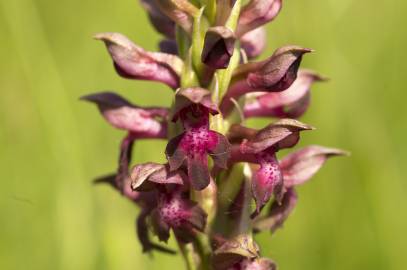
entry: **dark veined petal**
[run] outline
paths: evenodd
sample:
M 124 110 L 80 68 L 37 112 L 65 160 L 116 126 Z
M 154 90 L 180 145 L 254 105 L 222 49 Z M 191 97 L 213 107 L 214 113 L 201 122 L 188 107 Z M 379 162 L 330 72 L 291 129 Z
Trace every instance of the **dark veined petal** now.
M 257 154 L 262 152 L 271 147 L 275 150 L 292 147 L 298 142 L 299 136 L 299 131 L 312 130 L 313 127 L 293 119 L 281 119 L 258 131 L 254 137 L 248 140 L 247 139 L 243 141 L 240 147 L 242 153 L 252 154 Z
M 283 177 L 276 157 L 274 152 L 270 151 L 264 153 L 258 154 L 258 161 L 260 164 L 260 168 L 254 173 L 252 181 L 252 192 L 254 199 L 256 203 L 256 211 L 252 214 L 252 218 L 258 215 L 264 206 L 270 199 L 274 193 L 276 197 L 276 200 L 280 202 L 282 198 L 283 188 Z
M 167 15 L 163 14 L 159 8 L 154 0 L 140 0 L 141 3 L 145 10 L 147 11 L 149 19 L 155 30 L 162 34 L 171 39 L 175 39 L 175 24 Z
M 171 171 L 168 165 L 159 164 L 151 162 L 141 164 L 134 166 L 131 172 L 131 187 L 133 190 L 144 191 L 153 189 L 158 184 L 164 185 L 173 184 L 180 185 L 184 185 L 186 176 L 182 171 Z
M 291 118 L 298 118 L 305 112 L 308 107 L 310 100 L 310 89 L 313 83 L 316 82 L 325 80 L 324 78 L 312 71 L 306 70 L 299 70 L 297 78 L 291 86 L 287 90 L 280 92 L 267 93 L 259 95 L 244 105 L 244 113 L 245 117 L 268 117 Z
M 99 93 L 92 94 L 81 97 L 80 99 L 95 103 L 98 106 L 99 110 L 108 123 L 117 128 L 131 132 L 134 138 L 166 138 L 166 122 L 157 120 L 157 117 L 163 119 L 168 115 L 168 109 L 155 107 L 145 108 L 139 107 L 132 104 L 117 94 L 110 92 L 101 92 Z
M 156 81 L 164 83 L 174 89 L 179 87 L 180 76 L 183 66 L 183 61 L 178 57 L 174 55 L 157 52 L 149 52 L 136 45 L 123 35 L 118 33 L 100 33 L 95 36 L 96 39 L 104 41 L 105 44 L 114 62 L 114 65 L 120 76 L 131 79 Z
M 221 168 L 226 169 L 228 160 L 230 157 L 230 150 L 231 146 L 226 137 L 218 132 L 210 131 L 212 135 L 211 137 L 213 138 L 208 146 L 208 152 L 211 157 L 214 161 L 217 166 Z
M 277 16 L 281 9 L 282 5 L 282 0 L 251 0 L 247 5 L 243 7 L 240 15 L 238 24 L 237 31 L 238 36 L 242 36 L 243 34 L 248 32 L 273 20 Z
M 255 232 L 266 230 L 270 230 L 273 234 L 277 229 L 281 228 L 288 217 L 294 209 L 297 203 L 298 198 L 296 193 L 293 188 L 288 188 L 284 194 L 281 202 L 275 201 L 272 203 L 270 208 L 266 216 L 257 218 L 254 222 L 253 228 Z
M 348 155 L 348 152 L 338 149 L 330 148 L 319 146 L 314 145 L 303 148 L 292 153 L 283 158 L 280 162 L 281 169 L 283 173 L 285 187 L 288 188 L 301 184 L 309 180 L 322 166 L 329 157 L 338 156 Z
M 203 51 L 202 50 L 201 61 L 208 66 L 214 69 L 224 69 L 228 67 L 230 59 L 233 54 L 235 41 L 236 39 L 232 30 L 224 26 L 216 26 L 208 29 L 205 35 Z
M 262 26 L 244 34 L 240 39 L 241 45 L 241 47 L 245 52 L 248 58 L 250 59 L 254 58 L 258 56 L 263 52 L 266 47 L 267 39 L 266 30 Z

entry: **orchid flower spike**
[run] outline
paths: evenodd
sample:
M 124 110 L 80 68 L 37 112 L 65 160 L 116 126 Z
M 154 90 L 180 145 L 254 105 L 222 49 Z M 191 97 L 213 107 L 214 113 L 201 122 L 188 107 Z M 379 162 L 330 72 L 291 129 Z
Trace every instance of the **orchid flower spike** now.
M 172 89 L 172 97 L 165 106 L 141 106 L 138 101 L 134 103 L 115 93 L 108 91 L 85 95 L 81 99 L 95 104 L 109 125 L 124 132 L 120 145 L 116 172 L 99 178 L 94 183 L 107 183 L 139 209 L 136 219 L 136 234 L 143 252 L 161 252 L 172 254 L 177 252 L 165 246 L 170 237 L 174 236 L 188 269 L 241 270 L 276 270 L 276 263 L 262 256 L 260 247 L 253 238 L 253 234 L 265 230 L 274 232 L 285 224 L 298 202 L 297 186 L 309 181 L 330 157 L 346 155 L 346 151 L 319 146 L 307 146 L 281 157 L 279 151 L 297 146 L 301 133 L 315 128 L 294 119 L 301 117 L 310 105 L 311 87 L 317 82 L 326 80 L 315 72 L 300 67 L 303 56 L 313 50 L 301 46 L 289 45 L 274 49 L 270 57 L 260 60 L 252 60 L 266 52 L 267 33 L 264 25 L 275 20 L 282 8 L 283 0 L 139 0 L 152 26 L 161 35 L 158 41 L 159 52 L 150 51 L 135 44 L 123 34 L 108 32 L 95 35 L 96 39 L 104 42 L 117 74 L 126 79 L 158 82 Z M 133 165 L 134 143 L 143 143 L 144 139 L 165 140 L 167 146 L 159 152 L 166 162 L 146 161 Z M 261 117 L 277 118 L 261 129 L 254 128 L 246 119 Z M 139 154 L 137 160 L 146 158 Z

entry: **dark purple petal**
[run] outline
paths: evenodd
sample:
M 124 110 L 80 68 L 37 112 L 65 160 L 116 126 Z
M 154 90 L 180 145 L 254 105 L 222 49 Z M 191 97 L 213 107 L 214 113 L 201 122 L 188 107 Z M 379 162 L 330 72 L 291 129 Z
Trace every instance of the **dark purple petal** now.
M 158 237 L 160 241 L 165 242 L 167 243 L 170 235 L 170 226 L 161 218 L 161 214 L 158 208 L 152 211 L 151 216 L 151 224 L 153 228 L 154 232 Z
M 114 65 L 120 76 L 131 79 L 156 81 L 164 83 L 174 89 L 179 87 L 180 74 L 181 74 L 183 66 L 183 61 L 178 57 L 174 55 L 157 52 L 149 52 L 136 45 L 123 35 L 118 33 L 100 33 L 95 36 L 96 39 L 104 41 L 109 52 L 114 62 Z
M 258 56 L 263 52 L 266 47 L 267 37 L 265 28 L 261 27 L 258 28 L 244 34 L 240 39 L 241 45 L 241 47 L 245 52 L 248 58 L 250 59 L 254 58 Z
M 190 152 L 187 159 L 187 165 L 188 175 L 190 183 L 195 190 L 202 190 L 207 187 L 210 181 L 210 173 L 209 175 L 207 156 L 205 152 L 205 154 L 201 154 L 201 153 L 194 154 Z
M 165 152 L 168 161 L 170 166 L 171 171 L 179 169 L 183 164 L 187 157 L 187 153 L 185 151 L 181 146 L 180 148 L 180 144 L 185 134 L 186 133 L 183 133 L 171 139 L 168 143 Z
M 284 194 L 280 204 L 278 201 L 274 201 L 271 206 L 266 216 L 259 218 L 255 220 L 253 225 L 255 232 L 266 230 L 270 230 L 273 234 L 277 229 L 281 228 L 288 217 L 294 209 L 297 203 L 298 198 L 296 193 L 294 189 L 289 188 Z
M 156 118 L 160 118 L 163 120 L 168 114 L 168 108 L 159 108 L 155 107 L 147 108 L 138 107 L 132 104 L 117 94 L 110 92 L 101 92 L 84 96 L 80 99 L 95 103 L 98 107 L 101 113 L 108 123 L 116 128 L 126 130 L 132 133 L 133 138 L 166 138 L 167 128 L 165 121 L 160 121 Z
M 201 61 L 208 66 L 214 69 L 223 69 L 228 67 L 230 59 L 233 54 L 235 41 L 236 40 L 233 31 L 228 28 L 224 26 L 215 26 L 217 27 L 212 27 L 207 30 L 204 41 L 204 45 L 201 57 Z
M 329 157 L 346 155 L 349 154 L 345 151 L 338 149 L 322 147 L 323 146 L 308 146 L 290 154 L 283 158 L 280 163 L 281 169 L 283 173 L 285 187 L 288 188 L 301 184 L 309 180 L 322 166 Z
M 237 31 L 238 36 L 242 36 L 243 34 L 252 30 L 273 20 L 278 14 L 281 9 L 282 5 L 282 0 L 251 0 L 247 5 L 243 7 L 240 15 L 238 24 Z
M 133 190 L 144 191 L 153 189 L 157 184 L 165 185 L 170 184 L 183 185 L 187 176 L 181 171 L 171 171 L 168 165 L 159 164 L 150 162 L 147 163 L 140 164 L 133 167 L 131 174 L 131 187 Z
M 226 169 L 228 160 L 230 157 L 230 148 L 231 146 L 226 137 L 218 132 L 210 131 L 211 135 L 211 140 L 208 146 L 208 152 L 211 157 L 214 161 L 217 166 L 221 168 Z
M 156 31 L 162 34 L 168 38 L 173 39 L 175 38 L 175 23 L 169 18 L 164 14 L 161 12 L 156 3 L 154 0 L 140 0 L 141 3 L 145 10 L 147 11 L 149 19 Z
M 262 152 L 269 148 L 277 150 L 284 148 L 288 148 L 294 146 L 297 142 L 299 138 L 299 132 L 306 130 L 312 130 L 313 127 L 293 119 L 281 119 L 277 121 L 258 131 L 254 137 L 248 140 L 247 139 L 242 142 L 240 149 L 243 154 L 257 154 Z
M 260 169 L 256 171 L 253 177 L 252 182 L 252 191 L 254 199 L 256 203 L 256 209 L 252 216 L 253 217 L 259 214 L 261 210 L 264 206 L 270 199 L 273 194 L 275 194 L 277 201 L 281 201 L 282 197 L 283 187 L 283 179 L 281 171 L 276 157 L 274 152 L 270 151 L 258 154 L 258 161 L 260 164 Z
M 297 78 L 291 86 L 287 90 L 280 92 L 266 93 L 258 96 L 253 100 L 247 103 L 244 108 L 244 113 L 246 117 L 268 117 L 291 118 L 298 118 L 305 112 L 308 107 L 310 99 L 310 87 L 315 82 L 325 80 L 323 78 L 314 72 L 306 70 L 299 70 Z
M 148 232 L 148 226 L 146 220 L 150 212 L 143 209 L 137 219 L 136 224 L 136 230 L 138 238 L 142 246 L 143 250 L 143 252 L 149 252 L 153 250 L 155 250 L 170 254 L 175 254 L 176 252 L 170 249 L 151 242 Z

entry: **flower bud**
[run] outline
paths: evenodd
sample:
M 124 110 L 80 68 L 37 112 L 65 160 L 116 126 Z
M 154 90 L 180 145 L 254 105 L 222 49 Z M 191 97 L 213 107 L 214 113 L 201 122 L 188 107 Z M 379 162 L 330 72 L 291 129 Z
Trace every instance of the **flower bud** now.
M 204 45 L 201 57 L 201 61 L 208 66 L 214 69 L 224 69 L 228 67 L 230 59 L 233 54 L 235 41 L 235 37 L 233 31 L 228 28 L 224 26 L 210 27 L 206 33 L 204 41 Z
M 183 66 L 183 61 L 178 57 L 174 55 L 157 52 L 149 52 L 136 45 L 123 35 L 118 33 L 102 33 L 95 36 L 96 39 L 104 41 L 109 52 L 113 60 L 116 70 L 120 76 L 130 79 L 156 81 L 164 83 L 174 89 L 179 87 L 180 76 Z
M 239 19 L 237 30 L 237 35 L 240 36 L 273 20 L 277 16 L 281 9 L 282 5 L 282 0 L 251 0 L 247 5 L 243 7 Z

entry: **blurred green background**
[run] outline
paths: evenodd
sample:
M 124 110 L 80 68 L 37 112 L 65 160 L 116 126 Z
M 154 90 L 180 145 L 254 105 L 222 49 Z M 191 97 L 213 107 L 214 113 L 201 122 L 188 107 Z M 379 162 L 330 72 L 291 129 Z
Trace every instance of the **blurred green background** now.
M 101 90 L 115 90 L 140 104 L 153 105 L 170 105 L 171 91 L 158 84 L 125 80 L 116 76 L 103 44 L 91 39 L 94 33 L 105 31 L 122 32 L 142 46 L 151 50 L 155 49 L 159 37 L 148 24 L 147 18 L 136 0 L 65 0 L 0 0 L 0 31 L 1 35 L 0 66 L 0 177 L 0 269 L 73 269 L 77 270 L 106 269 L 182 269 L 182 258 L 156 254 L 152 257 L 142 255 L 134 233 L 134 221 L 137 211 L 131 204 L 108 187 L 93 187 L 90 179 L 115 170 L 119 142 L 123 134 L 107 125 L 93 106 L 77 101 L 80 95 Z M 269 37 L 267 56 L 278 46 L 291 43 L 315 48 L 316 53 L 306 56 L 302 66 L 315 69 L 332 78 L 331 82 L 317 85 L 313 90 L 313 105 L 302 121 L 318 127 L 316 131 L 304 134 L 301 145 L 313 143 L 343 148 L 352 151 L 352 157 L 331 160 L 311 182 L 299 188 L 300 204 L 283 229 L 272 237 L 266 232 L 257 238 L 263 247 L 263 255 L 276 259 L 281 269 L 337 270 L 370 269 L 405 270 L 407 261 L 407 179 L 403 175 L 407 159 L 407 145 L 405 141 L 407 129 L 406 83 L 407 1 L 351 0 L 290 0 L 285 3 L 282 14 L 268 27 Z M 135 162 L 163 161 L 164 142 L 146 141 L 136 145 Z

